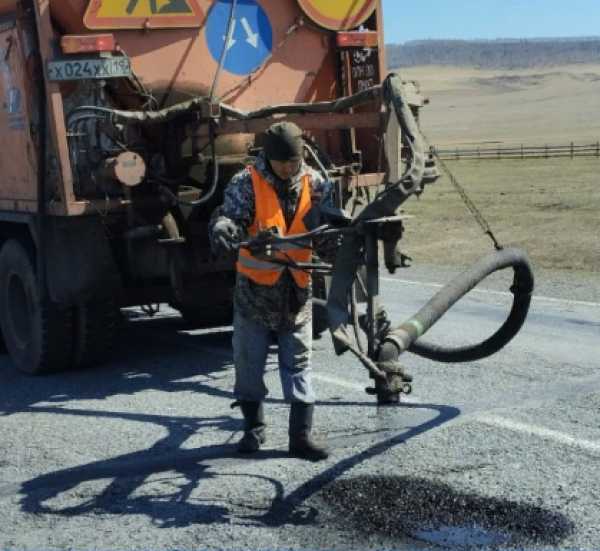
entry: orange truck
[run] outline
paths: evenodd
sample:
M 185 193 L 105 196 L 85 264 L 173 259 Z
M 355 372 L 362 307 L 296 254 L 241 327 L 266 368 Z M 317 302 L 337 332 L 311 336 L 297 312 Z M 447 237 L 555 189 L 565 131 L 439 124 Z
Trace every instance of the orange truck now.
M 0 0 L 0 93 L 4 99 L 0 116 L 0 326 L 5 346 L 18 369 L 34 374 L 87 365 L 103 359 L 115 336 L 120 308 L 169 303 L 197 326 L 228 323 L 235 274 L 232 265 L 212 258 L 207 233 L 208 222 L 230 177 L 260 150 L 260 134 L 275 120 L 293 120 L 305 129 L 314 165 L 325 169 L 335 184 L 337 205 L 353 210 L 369 202 L 372 190 L 382 181 L 381 109 L 377 102 L 326 113 L 295 111 L 293 106 L 327 102 L 367 91 L 383 79 L 385 67 L 381 0 L 84 0 Z M 416 90 L 409 102 L 415 110 L 424 103 Z M 268 106 L 288 105 L 285 114 Z M 252 112 L 255 116 L 228 116 Z

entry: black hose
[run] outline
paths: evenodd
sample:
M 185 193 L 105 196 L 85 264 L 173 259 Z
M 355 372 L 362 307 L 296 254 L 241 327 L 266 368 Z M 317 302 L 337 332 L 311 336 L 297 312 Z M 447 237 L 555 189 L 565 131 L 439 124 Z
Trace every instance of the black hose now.
M 276 114 L 329 113 L 337 113 L 373 101 L 381 101 L 382 95 L 382 85 L 377 85 L 350 96 L 344 97 L 331 101 L 285 104 L 273 106 L 248 112 L 237 109 L 224 103 L 220 103 L 221 115 L 239 120 L 248 120 L 267 117 Z M 190 100 L 156 111 L 141 110 L 137 111 L 129 111 L 91 105 L 80 106 L 73 109 L 69 114 L 68 118 L 84 113 L 93 114 L 103 114 L 109 116 L 114 120 L 118 120 L 145 125 L 163 124 L 202 111 L 209 99 L 204 96 L 199 96 Z
M 342 97 L 335 100 L 305 103 L 297 103 L 276 105 L 248 112 L 240 110 L 226 104 L 221 104 L 221 110 L 223 114 L 234 119 L 245 120 L 249 120 L 259 118 L 265 118 L 277 114 L 327 113 L 336 113 L 367 103 L 374 101 L 381 101 L 382 97 L 382 85 L 377 85 L 349 96 Z
M 213 197 L 217 189 L 220 175 L 219 166 L 219 162 L 216 153 L 216 139 L 214 129 L 214 121 L 209 121 L 209 129 L 211 148 L 212 152 L 211 156 L 212 170 L 212 180 L 211 185 L 207 193 L 194 202 L 194 206 L 205 204 Z
M 82 106 L 74 108 L 68 115 L 68 122 L 71 117 L 85 113 L 91 114 L 100 113 L 109 116 L 114 120 L 118 120 L 145 125 L 162 124 L 170 122 L 180 117 L 189 116 L 190 114 L 201 110 L 202 106 L 206 104 L 206 98 L 202 97 L 198 97 L 191 100 L 186 101 L 158 111 L 150 111 L 146 110 L 138 111 L 128 111 L 105 107 L 90 105 Z
M 399 354 L 406 350 L 426 358 L 441 362 L 467 362 L 474 361 L 490 356 L 502 348 L 518 333 L 524 322 L 529 310 L 534 284 L 534 278 L 529 259 L 524 251 L 514 248 L 508 248 L 493 253 L 482 259 L 470 269 L 457 277 L 439 292 L 414 316 L 386 336 L 383 353 L 388 354 L 390 346 L 394 346 Z M 456 302 L 492 273 L 510 267 L 514 269 L 514 281 L 511 290 L 514 296 L 511 310 L 505 322 L 491 337 L 477 344 L 454 348 L 437 345 L 417 340 L 439 320 Z
M 358 349 L 361 353 L 365 354 L 368 352 L 367 348 L 364 344 L 360 332 L 360 323 L 358 309 L 357 293 L 356 286 L 356 282 L 351 286 L 350 297 L 350 311 L 351 315 L 355 341 Z M 358 282 L 359 278 L 357 273 L 356 279 Z

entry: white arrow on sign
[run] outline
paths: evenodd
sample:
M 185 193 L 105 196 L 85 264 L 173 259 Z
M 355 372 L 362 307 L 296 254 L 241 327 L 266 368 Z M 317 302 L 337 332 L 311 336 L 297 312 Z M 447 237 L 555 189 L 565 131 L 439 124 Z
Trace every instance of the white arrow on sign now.
M 259 35 L 258 33 L 254 33 L 247 19 L 244 17 L 240 20 L 246 32 L 247 36 L 246 40 L 249 44 L 255 48 L 258 48 L 258 39 Z
M 237 41 L 233 38 L 237 22 L 236 18 L 235 20 L 234 18 L 231 24 L 231 31 L 229 35 L 229 40 L 227 44 L 227 50 L 229 50 L 235 45 Z M 227 36 L 223 34 L 223 40 L 225 41 L 227 40 Z

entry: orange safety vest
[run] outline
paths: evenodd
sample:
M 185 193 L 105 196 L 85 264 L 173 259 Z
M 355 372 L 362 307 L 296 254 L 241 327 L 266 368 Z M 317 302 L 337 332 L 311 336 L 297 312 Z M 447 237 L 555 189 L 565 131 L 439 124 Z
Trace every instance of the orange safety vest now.
M 277 227 L 280 236 L 290 236 L 308 232 L 303 220 L 311 208 L 311 180 L 307 174 L 302 178 L 300 198 L 293 221 L 289 228 L 286 224 L 285 217 L 275 190 L 260 174 L 254 167 L 250 167 L 255 200 L 255 218 L 248 230 L 249 235 L 252 239 L 261 231 Z M 282 265 L 270 262 L 263 257 L 256 257 L 246 248 L 240 248 L 236 267 L 238 272 L 246 276 L 259 285 L 272 286 L 276 284 L 287 267 Z M 310 262 L 312 258 L 312 249 L 296 244 L 289 244 L 277 245 L 274 257 L 278 259 L 287 260 L 291 259 L 296 262 Z M 305 271 L 289 268 L 296 284 L 301 288 L 308 287 L 310 280 L 310 274 Z

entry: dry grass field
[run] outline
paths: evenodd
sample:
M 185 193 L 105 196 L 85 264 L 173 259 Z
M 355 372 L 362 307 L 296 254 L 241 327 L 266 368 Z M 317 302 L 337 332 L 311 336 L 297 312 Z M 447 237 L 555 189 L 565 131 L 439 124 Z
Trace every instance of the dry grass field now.
M 479 161 L 454 161 L 446 163 L 488 221 L 501 244 L 520 246 L 527 250 L 536 266 L 551 269 L 594 271 L 600 272 L 600 160 L 595 158 Z M 467 264 L 492 250 L 492 243 L 476 223 L 447 177 L 429 187 L 419 200 L 412 200 L 405 205 L 405 212 L 416 217 L 408 220 L 404 246 L 417 262 L 449 264 Z
M 439 147 L 489 143 L 498 144 L 524 144 L 541 145 L 545 144 L 590 143 L 600 140 L 600 64 L 507 71 L 427 66 L 405 69 L 398 71 L 404 79 L 419 81 L 425 96 L 432 101 L 423 111 L 422 125 L 431 143 Z
M 423 67 L 399 71 L 403 78 L 419 80 L 423 93 L 432 101 L 423 111 L 421 125 L 430 142 L 438 147 L 525 143 L 530 145 L 581 143 L 594 143 L 600 139 L 600 64 L 515 71 L 485 71 L 465 68 Z M 501 243 L 518 245 L 526 249 L 537 267 L 575 271 L 600 272 L 600 158 L 535 159 L 523 160 L 446 161 L 447 166 L 458 178 L 495 231 Z M 419 199 L 406 203 L 405 212 L 416 217 L 408 222 L 404 246 L 418 263 L 461 264 L 472 261 L 491 249 L 491 242 L 480 230 L 447 178 L 443 177 Z

